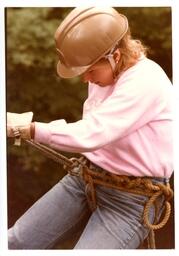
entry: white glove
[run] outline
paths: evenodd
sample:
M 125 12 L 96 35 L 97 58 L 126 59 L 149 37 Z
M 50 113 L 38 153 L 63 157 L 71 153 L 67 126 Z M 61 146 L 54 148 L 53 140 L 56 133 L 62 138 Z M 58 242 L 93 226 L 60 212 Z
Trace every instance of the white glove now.
M 7 112 L 7 136 L 10 137 L 15 137 L 15 145 L 20 145 L 21 139 L 21 138 L 26 139 L 31 139 L 31 135 L 30 130 L 31 123 L 33 116 L 33 112 L 28 112 L 22 113 L 20 114 Z

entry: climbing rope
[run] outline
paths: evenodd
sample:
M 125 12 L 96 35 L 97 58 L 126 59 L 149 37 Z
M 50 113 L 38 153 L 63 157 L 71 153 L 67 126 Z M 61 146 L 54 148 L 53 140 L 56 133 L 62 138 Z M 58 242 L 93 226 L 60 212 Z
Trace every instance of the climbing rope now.
M 96 209 L 97 205 L 95 187 L 97 185 L 99 185 L 127 192 L 145 196 L 149 198 L 146 203 L 144 207 L 143 216 L 143 223 L 149 230 L 148 244 L 148 248 L 154 249 L 156 248 L 155 241 L 155 235 L 154 231 L 161 228 L 165 226 L 170 216 L 171 212 L 171 208 L 170 201 L 173 196 L 173 191 L 170 187 L 169 183 L 165 184 L 159 183 L 154 184 L 151 178 L 145 177 L 137 177 L 120 175 L 116 175 L 105 171 L 99 172 L 94 171 L 85 166 L 83 174 L 83 178 L 87 184 L 88 191 L 88 195 L 89 199 L 88 199 L 92 212 Z M 164 216 L 160 223 L 156 223 L 158 214 L 159 208 L 157 200 L 164 195 L 165 212 Z M 154 223 L 150 223 L 149 218 L 149 212 L 152 206 L 156 207 L 155 208 L 155 212 Z
M 25 140 L 26 143 L 34 147 L 38 150 L 42 152 L 44 154 L 49 158 L 50 158 L 59 164 L 66 165 L 64 166 L 72 167 L 73 163 L 73 161 L 72 161 L 63 155 L 56 151 L 40 143 L 35 142 L 32 140 Z
M 100 171 L 93 170 L 87 166 L 89 161 L 85 157 L 77 158 L 68 158 L 56 151 L 46 146 L 36 142 L 32 140 L 26 140 L 26 142 L 37 149 L 56 162 L 63 165 L 70 175 L 81 176 L 87 184 L 85 190 L 87 197 L 88 203 L 92 211 L 96 210 L 97 204 L 96 193 L 95 189 L 96 185 L 99 185 L 115 189 L 148 197 L 148 199 L 144 207 L 143 216 L 143 222 L 145 226 L 149 229 L 148 244 L 148 248 L 154 249 L 156 248 L 155 241 L 155 235 L 154 231 L 161 228 L 165 226 L 170 216 L 171 212 L 171 206 L 170 201 L 173 196 L 173 191 L 170 187 L 170 184 L 167 182 L 166 184 L 158 183 L 154 184 L 151 178 L 147 177 L 136 177 L 132 176 L 118 175 L 108 172 L 104 170 Z M 157 224 L 158 208 L 157 199 L 162 198 L 160 197 L 164 197 L 165 213 L 163 219 Z M 152 206 L 156 207 L 155 208 L 155 215 L 154 222 L 150 224 L 149 217 L 149 213 Z

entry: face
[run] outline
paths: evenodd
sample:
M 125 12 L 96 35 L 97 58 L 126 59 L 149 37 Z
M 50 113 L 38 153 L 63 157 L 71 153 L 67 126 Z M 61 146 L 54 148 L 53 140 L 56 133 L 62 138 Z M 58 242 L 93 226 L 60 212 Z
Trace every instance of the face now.
M 90 67 L 82 76 L 83 83 L 84 82 L 89 82 L 94 83 L 102 87 L 108 86 L 110 85 L 111 87 L 114 83 L 115 82 L 113 76 L 113 72 L 110 64 L 108 60 L 104 59 L 102 59 Z

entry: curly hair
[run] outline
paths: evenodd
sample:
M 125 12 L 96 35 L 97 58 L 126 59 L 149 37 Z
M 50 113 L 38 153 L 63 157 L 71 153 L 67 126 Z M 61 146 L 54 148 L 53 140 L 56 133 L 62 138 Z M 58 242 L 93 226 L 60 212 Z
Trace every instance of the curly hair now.
M 121 56 L 119 61 L 116 65 L 116 67 L 114 71 L 114 76 L 118 76 L 119 74 L 135 64 L 141 56 L 142 55 L 146 56 L 148 48 L 147 47 L 143 45 L 141 41 L 136 39 L 133 39 L 131 35 L 130 29 L 128 29 L 128 30 L 124 36 L 119 42 L 116 46 L 114 50 L 119 49 Z

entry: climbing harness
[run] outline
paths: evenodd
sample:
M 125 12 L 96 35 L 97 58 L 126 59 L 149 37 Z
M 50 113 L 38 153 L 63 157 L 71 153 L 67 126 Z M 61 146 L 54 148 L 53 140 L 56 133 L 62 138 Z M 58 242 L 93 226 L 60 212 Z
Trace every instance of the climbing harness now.
M 171 208 L 170 201 L 173 196 L 173 191 L 170 187 L 169 183 L 166 179 L 166 185 L 160 182 L 154 183 L 151 178 L 147 177 L 138 177 L 121 175 L 117 175 L 103 170 L 100 172 L 91 169 L 85 166 L 83 174 L 83 178 L 87 184 L 88 192 L 88 200 L 90 207 L 91 205 L 91 210 L 95 210 L 97 206 L 95 187 L 97 185 L 99 185 L 118 190 L 130 193 L 146 196 L 148 199 L 145 204 L 143 212 L 143 224 L 149 229 L 148 244 L 148 248 L 154 249 L 156 248 L 155 241 L 155 235 L 154 231 L 159 229 L 165 226 L 169 219 L 171 212 Z M 157 199 L 164 197 L 165 214 L 162 220 L 158 224 L 157 221 L 158 221 L 157 217 L 159 213 L 159 204 Z M 152 206 L 156 207 L 155 208 L 155 215 L 154 222 L 150 224 L 149 217 L 149 212 Z
M 79 158 L 68 158 L 56 151 L 46 146 L 36 142 L 32 140 L 25 140 L 26 142 L 45 154 L 48 157 L 52 159 L 56 162 L 63 165 L 70 175 L 79 176 L 84 180 L 86 184 L 86 188 L 85 190 L 89 206 L 92 211 L 96 210 L 97 204 L 96 192 L 95 187 L 98 185 L 104 186 L 110 188 L 115 189 L 126 192 L 145 196 L 148 198 L 144 206 L 142 222 L 149 229 L 148 244 L 148 248 L 154 249 L 156 248 L 155 241 L 155 231 L 165 226 L 165 225 L 169 219 L 171 212 L 171 206 L 170 201 L 173 196 L 173 191 L 170 186 L 169 182 L 166 178 L 165 182 L 153 182 L 153 177 L 137 177 L 133 176 L 117 175 L 107 171 L 99 167 L 92 163 L 86 158 L 83 156 Z M 162 197 L 164 201 L 165 211 L 163 219 L 158 223 L 158 218 L 159 208 L 158 199 Z M 155 215 L 154 222 L 150 224 L 149 217 L 149 210 L 154 206 L 155 211 Z M 158 177 L 159 181 L 164 180 L 164 179 Z

